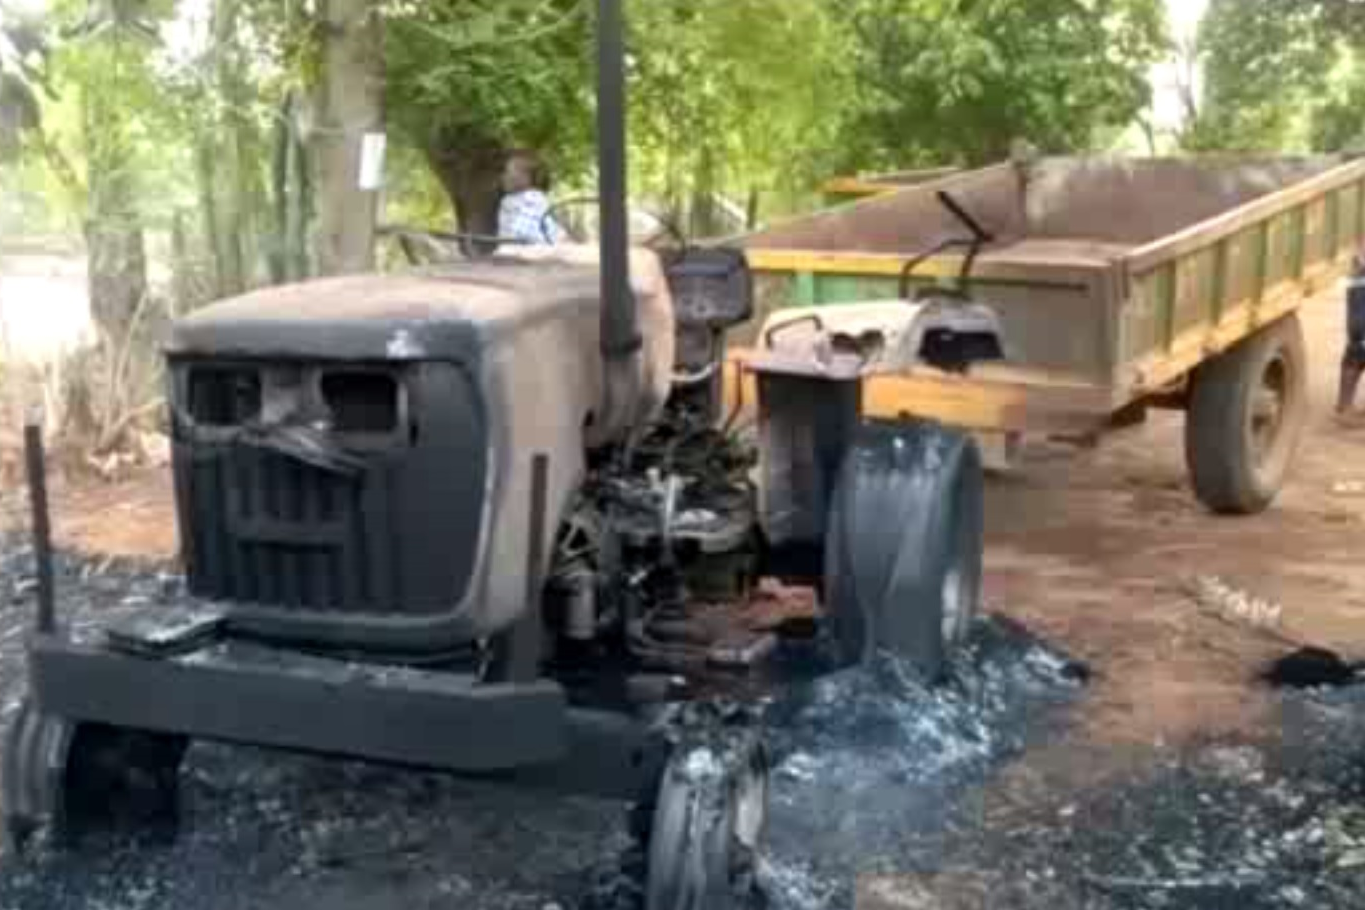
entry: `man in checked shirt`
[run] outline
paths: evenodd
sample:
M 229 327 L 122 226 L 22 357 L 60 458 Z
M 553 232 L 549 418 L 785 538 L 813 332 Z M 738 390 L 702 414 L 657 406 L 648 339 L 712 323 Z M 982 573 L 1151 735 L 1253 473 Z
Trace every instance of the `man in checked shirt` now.
M 1365 371 L 1365 249 L 1355 256 L 1351 275 L 1346 283 L 1347 311 L 1347 345 L 1342 359 L 1340 387 L 1337 408 L 1337 413 L 1343 417 L 1351 415 L 1360 381 Z
M 498 233 L 500 238 L 535 246 L 556 245 L 561 242 L 563 231 L 551 214 L 552 204 L 547 193 L 548 181 L 544 166 L 535 152 L 517 151 L 509 156 L 503 176 L 503 196 L 499 211 Z

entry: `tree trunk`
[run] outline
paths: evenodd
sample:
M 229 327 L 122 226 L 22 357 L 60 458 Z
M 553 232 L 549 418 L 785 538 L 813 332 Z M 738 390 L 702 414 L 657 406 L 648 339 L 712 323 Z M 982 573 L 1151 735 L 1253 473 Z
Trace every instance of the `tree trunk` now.
M 218 135 L 213 138 L 213 182 L 219 193 L 217 211 L 219 222 L 217 231 L 222 283 L 219 294 L 226 297 L 238 295 L 246 291 L 250 283 L 247 228 L 246 224 L 248 205 L 244 191 L 246 159 L 242 132 L 244 127 L 241 105 L 245 103 L 236 51 L 238 11 L 238 0 L 216 0 L 213 7 L 214 66 L 216 86 L 223 104 L 224 113 Z
M 92 314 L 102 330 L 109 336 L 118 339 L 125 333 L 148 292 L 146 259 L 143 233 L 139 225 L 129 219 L 111 218 L 89 222 L 86 230 L 89 288 Z
M 315 101 L 317 117 L 313 140 L 318 194 L 317 258 L 319 271 L 328 276 L 374 270 L 378 193 L 361 189 L 359 179 L 364 134 L 383 130 L 384 49 L 381 17 L 370 0 L 323 0 L 319 6 L 322 47 L 322 73 Z
M 184 213 L 177 210 L 172 217 L 171 234 L 172 299 L 170 303 L 170 317 L 175 318 L 194 309 L 198 304 L 195 291 L 194 267 L 190 253 Z
M 267 254 L 267 264 L 271 283 L 278 285 L 288 282 L 287 251 L 289 196 L 289 158 L 291 153 L 292 131 L 287 121 L 291 111 L 290 98 L 286 99 L 279 112 L 280 121 L 276 124 L 274 132 L 270 174 L 270 186 L 272 205 L 272 222 Z
M 84 232 L 87 249 L 87 275 L 90 309 L 94 321 L 105 340 L 122 341 L 148 291 L 146 257 L 136 189 L 126 159 L 128 126 L 110 93 L 100 86 L 83 85 L 80 96 L 82 130 L 87 148 L 87 196 Z M 124 61 L 122 47 L 111 48 L 109 79 L 117 86 L 121 78 L 120 71 Z
M 305 279 L 310 273 L 307 248 L 307 228 L 310 215 L 310 184 L 305 150 L 299 138 L 296 114 L 296 98 L 291 94 L 282 106 L 277 130 L 273 180 L 274 190 L 278 262 L 277 282 L 295 282 Z
M 460 232 L 493 237 L 498 233 L 498 210 L 502 193 L 501 178 L 509 152 L 494 144 L 465 144 L 451 136 L 436 136 L 425 151 L 428 163 L 442 185 L 453 206 Z
M 228 296 L 231 283 L 228 263 L 231 257 L 225 246 L 220 224 L 217 194 L 215 183 L 213 150 L 207 136 L 202 135 L 196 138 L 195 158 L 197 186 L 205 240 L 209 250 L 212 264 L 213 294 L 214 300 Z
M 286 258 L 288 274 L 291 280 L 298 281 L 307 278 L 315 271 L 316 265 L 310 258 L 309 229 L 315 215 L 314 176 L 310 168 L 306 149 L 299 134 L 296 119 L 291 126 L 292 143 L 288 160 L 288 183 L 291 188 L 286 223 Z
M 301 281 L 309 276 L 307 233 L 310 216 L 308 159 L 300 128 L 300 96 L 290 90 L 279 106 L 274 129 L 269 192 L 271 210 L 269 270 L 272 282 L 277 284 Z M 286 0 L 283 15 L 291 30 L 303 32 L 309 24 L 304 6 L 296 0 Z
M 295 117 L 295 98 L 291 93 L 281 106 L 273 140 L 270 188 L 272 205 L 272 218 L 269 263 L 272 282 L 278 284 L 302 280 L 308 276 L 306 233 L 308 216 L 306 210 L 307 174 L 305 162 L 305 151 L 300 144 Z
M 702 153 L 692 187 L 690 207 L 690 232 L 693 237 L 704 238 L 714 237 L 719 233 L 717 195 L 720 186 L 719 169 L 714 155 L 709 149 Z
M 745 230 L 754 232 L 758 229 L 761 215 L 762 191 L 756 186 L 751 186 L 745 210 Z

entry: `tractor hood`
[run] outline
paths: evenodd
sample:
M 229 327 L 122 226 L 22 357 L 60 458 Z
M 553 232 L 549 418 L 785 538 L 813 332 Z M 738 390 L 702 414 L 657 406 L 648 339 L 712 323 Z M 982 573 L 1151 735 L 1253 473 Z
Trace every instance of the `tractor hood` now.
M 167 349 L 171 356 L 261 359 L 317 359 L 367 361 L 471 361 L 500 336 L 544 319 L 569 316 L 575 311 L 596 315 L 600 292 L 597 268 L 581 264 L 508 258 L 401 275 L 372 275 L 327 279 L 262 290 L 213 305 L 175 323 Z

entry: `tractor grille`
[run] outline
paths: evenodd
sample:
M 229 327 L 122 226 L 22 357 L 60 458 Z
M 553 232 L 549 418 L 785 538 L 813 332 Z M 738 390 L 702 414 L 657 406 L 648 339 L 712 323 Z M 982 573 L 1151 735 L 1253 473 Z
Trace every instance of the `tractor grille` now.
M 393 469 L 373 468 L 362 477 L 346 477 L 315 469 L 280 455 L 239 447 L 196 467 L 194 477 L 192 537 L 196 593 L 232 600 L 322 611 L 333 610 L 373 613 L 406 613 L 401 567 L 404 538 L 402 525 L 391 520 L 387 494 L 393 481 Z
M 175 382 L 185 404 L 177 427 L 175 453 L 177 500 L 190 584 L 197 596 L 265 607 L 275 611 L 403 619 L 437 617 L 454 609 L 467 590 L 479 544 L 486 465 L 486 437 L 471 385 L 456 367 L 436 364 L 403 368 L 402 375 L 309 368 L 260 368 L 250 366 L 186 368 Z M 312 394 L 314 414 L 330 413 L 332 430 L 311 438 L 325 452 L 342 452 L 335 462 L 316 463 L 286 443 L 263 445 L 242 427 L 275 399 L 306 402 Z M 212 383 L 227 383 L 249 394 L 233 396 L 213 390 Z M 288 377 L 286 392 L 277 391 L 281 376 Z

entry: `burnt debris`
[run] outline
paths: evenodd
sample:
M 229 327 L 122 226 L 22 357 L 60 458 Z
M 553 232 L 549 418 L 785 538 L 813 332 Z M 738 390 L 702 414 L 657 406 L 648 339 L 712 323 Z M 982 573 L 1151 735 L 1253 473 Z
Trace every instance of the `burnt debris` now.
M 1264 671 L 1263 677 L 1266 682 L 1279 688 L 1310 689 L 1351 686 L 1361 682 L 1365 663 L 1346 661 L 1341 655 L 1329 650 L 1312 646 L 1302 648 L 1277 660 Z

